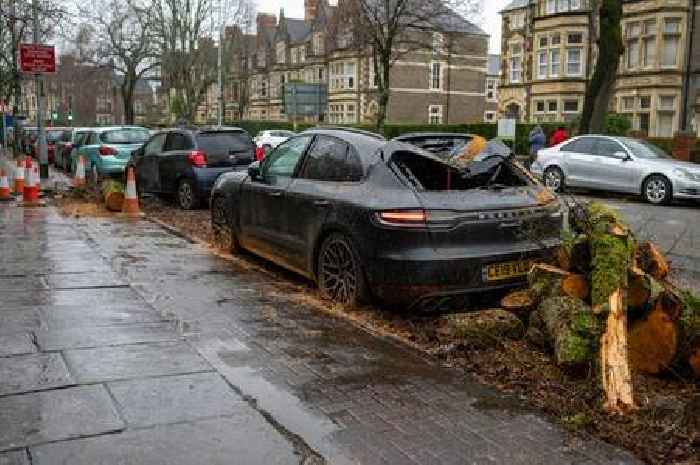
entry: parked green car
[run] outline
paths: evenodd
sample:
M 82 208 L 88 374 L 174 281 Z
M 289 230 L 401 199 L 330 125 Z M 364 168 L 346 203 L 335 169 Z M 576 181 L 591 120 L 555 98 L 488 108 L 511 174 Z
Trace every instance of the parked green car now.
M 115 126 L 113 127 L 93 128 L 84 137 L 78 150 L 71 153 L 71 174 L 75 174 L 79 157 L 83 156 L 85 161 L 86 175 L 91 181 L 96 183 L 105 177 L 122 177 L 132 151 L 138 149 L 149 137 L 149 130 L 143 127 L 131 126 Z

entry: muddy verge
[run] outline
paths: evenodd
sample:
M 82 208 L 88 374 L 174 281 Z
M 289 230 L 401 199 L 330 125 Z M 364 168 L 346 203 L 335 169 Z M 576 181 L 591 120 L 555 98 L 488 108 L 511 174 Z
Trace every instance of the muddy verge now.
M 469 313 L 478 312 L 482 314 L 477 320 L 476 331 L 466 332 L 459 330 L 460 315 L 407 315 L 396 309 L 384 309 L 372 306 L 350 309 L 332 305 L 319 297 L 312 283 L 245 253 L 234 260 L 275 277 L 275 292 L 333 315 L 342 317 L 371 332 L 398 340 L 435 358 L 445 365 L 465 369 L 465 375 L 519 398 L 526 404 L 540 410 L 575 434 L 591 434 L 605 441 L 628 449 L 648 464 L 700 464 L 700 390 L 697 383 L 673 373 L 660 377 L 638 375 L 634 377 L 635 396 L 641 409 L 628 415 L 609 415 L 602 410 L 599 382 L 593 373 L 565 373 L 554 364 L 551 356 L 539 351 L 525 341 L 517 323 L 504 318 L 501 312 L 487 309 L 494 299 L 488 298 L 464 310 Z M 142 209 L 147 217 L 174 228 L 186 236 L 215 248 L 208 210 L 182 211 L 167 200 L 153 197 L 143 200 Z M 104 207 L 94 205 L 96 197 L 82 194 L 68 196 L 55 201 L 63 213 L 72 216 L 110 216 Z

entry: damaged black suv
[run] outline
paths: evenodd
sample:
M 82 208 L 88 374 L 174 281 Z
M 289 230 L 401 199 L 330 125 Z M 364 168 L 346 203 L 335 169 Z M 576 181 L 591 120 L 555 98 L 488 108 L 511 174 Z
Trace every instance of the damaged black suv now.
M 490 142 L 487 156 L 465 166 L 452 164 L 416 147 L 357 130 L 320 128 L 298 134 L 270 152 L 262 163 L 253 163 L 246 172 L 226 172 L 216 181 L 211 198 L 212 223 L 220 241 L 250 251 L 315 280 L 325 296 L 344 304 L 356 304 L 374 297 L 384 302 L 410 306 L 489 289 L 499 289 L 521 284 L 533 261 L 547 257 L 558 244 L 562 220 L 560 202 L 511 158 L 506 147 Z

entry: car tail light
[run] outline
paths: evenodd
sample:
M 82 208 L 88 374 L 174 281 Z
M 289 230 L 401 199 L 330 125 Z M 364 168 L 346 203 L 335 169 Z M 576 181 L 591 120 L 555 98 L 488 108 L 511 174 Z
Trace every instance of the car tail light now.
M 255 153 L 255 157 L 256 161 L 262 161 L 265 157 L 265 149 L 261 147 L 257 147 Z
M 115 148 L 107 146 L 100 146 L 99 150 L 99 154 L 102 156 L 113 156 L 118 154 L 118 152 Z
M 427 216 L 425 210 L 394 210 L 392 211 L 383 211 L 377 212 L 377 217 L 380 223 L 384 225 L 390 226 L 414 228 L 427 226 Z
M 188 160 L 190 164 L 194 167 L 206 167 L 207 163 L 207 157 L 205 152 L 199 150 L 195 150 L 188 153 Z

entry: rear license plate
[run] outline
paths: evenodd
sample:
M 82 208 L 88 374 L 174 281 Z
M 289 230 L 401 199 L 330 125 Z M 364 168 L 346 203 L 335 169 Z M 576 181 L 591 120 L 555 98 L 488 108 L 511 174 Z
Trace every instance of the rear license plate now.
M 525 276 L 530 270 L 535 261 L 533 260 L 523 260 L 521 261 L 515 261 L 496 263 L 488 265 L 483 268 L 483 276 L 485 281 L 497 281 L 510 279 Z

